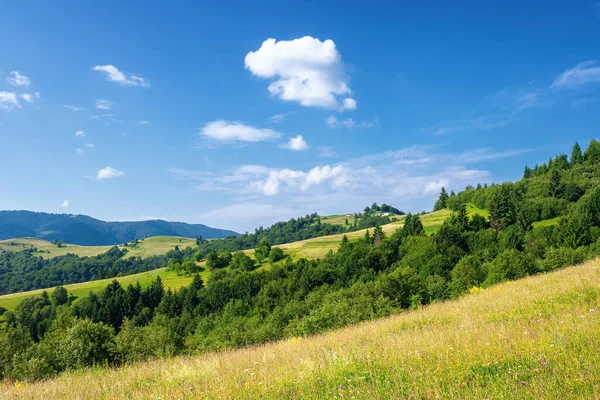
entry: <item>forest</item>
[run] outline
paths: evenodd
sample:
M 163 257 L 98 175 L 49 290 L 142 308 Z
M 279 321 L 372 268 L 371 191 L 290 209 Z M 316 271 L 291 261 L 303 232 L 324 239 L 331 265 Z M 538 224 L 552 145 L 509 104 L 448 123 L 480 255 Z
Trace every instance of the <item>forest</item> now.
M 469 187 L 456 194 L 443 189 L 435 207 L 454 210 L 437 232 L 427 235 L 418 214 L 406 214 L 403 227 L 387 236 L 379 225 L 357 240 L 342 239 L 337 250 L 318 260 L 286 260 L 267 269 L 257 269 L 252 259 L 237 250 L 251 244 L 262 257 L 277 257 L 270 246 L 278 240 L 259 230 L 231 248 L 211 248 L 209 243 L 199 243 L 202 254 L 212 254 L 211 275 L 206 283 L 197 274 L 191 284 L 176 291 L 165 290 L 159 277 L 149 286 L 131 285 L 124 287 L 115 281 L 98 293 L 94 293 L 74 303 L 63 287 L 23 300 L 14 311 L 6 311 L 0 333 L 0 377 L 31 380 L 46 378 L 62 371 L 97 365 L 116 366 L 141 360 L 244 346 L 289 337 L 304 336 L 464 295 L 502 282 L 551 271 L 600 255 L 600 144 L 593 139 L 584 152 L 577 143 L 569 156 L 562 154 L 541 165 L 525 169 L 523 178 L 517 182 Z M 469 202 L 489 211 L 489 218 L 468 215 L 465 208 Z M 189 264 L 191 253 L 171 254 L 170 267 Z M 287 231 L 284 223 L 277 237 L 298 241 L 293 226 Z M 294 222 L 320 231 L 324 229 L 309 216 Z M 533 228 L 537 221 L 550 221 Z

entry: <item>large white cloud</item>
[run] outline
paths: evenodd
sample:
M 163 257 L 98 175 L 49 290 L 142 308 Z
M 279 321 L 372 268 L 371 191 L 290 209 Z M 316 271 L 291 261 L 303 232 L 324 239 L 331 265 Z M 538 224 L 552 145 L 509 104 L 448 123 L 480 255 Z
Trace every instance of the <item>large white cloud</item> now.
M 28 87 L 31 83 L 30 79 L 26 76 L 22 75 L 19 71 L 12 71 L 8 77 L 6 79 L 8 83 L 14 86 L 19 86 Z
M 587 61 L 579 64 L 572 68 L 566 70 L 558 76 L 552 84 L 552 88 L 577 88 L 590 83 L 600 83 L 600 66 L 596 66 L 595 61 Z
M 352 180 L 348 172 L 348 169 L 340 165 L 332 167 L 328 165 L 314 167 L 307 172 L 296 170 L 285 169 L 277 170 L 271 170 L 266 178 L 254 181 L 249 184 L 249 189 L 265 194 L 263 195 L 272 196 L 277 194 L 281 191 L 305 191 L 312 187 L 326 184 L 335 189 L 340 189 L 350 185 Z
M 106 168 L 100 169 L 97 173 L 97 179 L 100 180 L 109 179 L 118 177 L 122 177 L 126 174 L 122 171 L 121 171 L 109 166 L 105 167 Z
M 107 81 L 112 81 L 124 86 L 137 86 L 146 88 L 150 87 L 150 83 L 143 78 L 133 75 L 126 75 L 113 65 L 100 65 L 92 67 L 94 71 L 105 72 Z
M 271 94 L 285 101 L 294 101 L 309 107 L 321 107 L 342 110 L 352 110 L 356 108 L 356 100 L 351 97 L 352 92 L 348 84 L 349 80 L 343 69 L 343 65 L 341 56 L 332 40 L 321 41 L 317 38 L 307 36 L 289 41 L 278 41 L 272 38 L 265 40 L 258 50 L 249 52 L 245 58 L 245 67 L 255 75 L 262 78 L 271 79 L 268 89 Z
M 270 129 L 258 128 L 238 122 L 233 121 L 217 120 L 207 124 L 200 130 L 200 135 L 206 138 L 220 141 L 229 142 L 241 141 L 246 142 L 256 142 L 276 139 L 280 137 L 282 134 Z

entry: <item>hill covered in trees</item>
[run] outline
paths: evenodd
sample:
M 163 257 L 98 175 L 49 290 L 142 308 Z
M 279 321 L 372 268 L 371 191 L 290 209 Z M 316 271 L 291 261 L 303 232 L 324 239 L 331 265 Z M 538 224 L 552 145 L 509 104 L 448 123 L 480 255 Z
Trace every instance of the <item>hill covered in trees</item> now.
M 571 157 L 560 155 L 539 166 L 526 170 L 523 180 L 496 185 L 471 187 L 457 194 L 441 192 L 439 203 L 454 210 L 435 233 L 426 234 L 419 215 L 408 214 L 397 232 L 387 235 L 379 225 L 357 240 L 341 239 L 336 251 L 316 260 L 286 260 L 261 269 L 245 253 L 210 250 L 209 254 L 195 253 L 193 257 L 206 257 L 211 273 L 206 282 L 197 274 L 191 284 L 176 291 L 165 290 L 159 278 L 146 288 L 135 285 L 124 287 L 115 280 L 102 293 L 93 293 L 73 304 L 64 288 L 23 300 L 14 311 L 4 312 L 5 325 L 0 329 L 0 375 L 20 379 L 39 379 L 67 370 L 94 365 L 120 365 L 147 359 L 240 347 L 288 337 L 305 336 L 476 292 L 499 283 L 559 269 L 600 255 L 600 143 L 592 141 L 584 153 L 575 145 Z M 181 251 L 169 260 L 169 268 L 192 274 L 195 268 L 190 254 Z M 263 235 L 255 249 L 265 257 L 279 257 L 272 250 L 267 237 Z M 469 201 L 489 211 L 489 219 L 477 214 L 469 216 L 465 208 Z M 533 222 L 552 221 L 538 227 L 534 229 Z M 307 222 L 308 226 L 319 226 L 318 221 Z
M 59 214 L 54 214 L 26 211 L 0 211 L 0 240 L 21 237 L 33 237 L 52 241 L 54 240 L 81 245 L 115 245 L 150 236 L 177 236 L 190 237 L 219 238 L 239 235 L 233 231 L 213 228 L 200 224 L 190 224 L 179 222 L 170 222 L 162 220 L 133 221 L 125 222 L 106 222 L 83 215 Z

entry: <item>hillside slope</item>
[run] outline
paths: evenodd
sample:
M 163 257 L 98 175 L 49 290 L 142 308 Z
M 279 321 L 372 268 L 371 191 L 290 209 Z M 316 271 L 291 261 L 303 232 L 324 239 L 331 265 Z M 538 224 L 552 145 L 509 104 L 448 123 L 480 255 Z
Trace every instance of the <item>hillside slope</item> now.
M 53 214 L 25 211 L 0 211 L 0 240 L 23 237 L 32 237 L 49 240 L 57 239 L 63 242 L 81 245 L 92 245 L 96 246 L 120 244 L 149 236 L 173 236 L 215 238 L 221 238 L 238 234 L 232 231 L 213 228 L 200 224 L 189 224 L 178 222 L 171 222 L 159 220 L 116 222 L 108 222 L 95 219 L 85 215 Z
M 583 265 L 499 285 L 454 301 L 435 304 L 422 309 L 304 339 L 296 338 L 262 346 L 190 357 L 182 357 L 137 364 L 117 369 L 95 369 L 66 373 L 55 379 L 30 384 L 3 382 L 4 398 L 237 398 L 296 398 L 311 399 L 334 398 L 455 398 L 570 399 L 597 398 L 600 394 L 600 342 L 596 339 L 600 326 L 600 272 L 597 260 Z

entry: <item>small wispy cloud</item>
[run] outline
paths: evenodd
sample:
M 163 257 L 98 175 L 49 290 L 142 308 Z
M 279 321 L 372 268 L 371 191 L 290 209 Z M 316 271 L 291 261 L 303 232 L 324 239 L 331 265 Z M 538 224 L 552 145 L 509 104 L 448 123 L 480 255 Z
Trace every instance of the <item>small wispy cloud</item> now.
M 69 207 L 70 204 L 68 200 L 64 200 L 61 205 L 61 207 L 65 208 Z
M 14 86 L 28 87 L 31 83 L 30 79 L 26 76 L 22 75 L 19 71 L 12 71 L 6 79 L 6 81 L 10 84 Z
M 90 143 L 87 143 L 84 145 L 87 149 L 91 150 L 95 149 L 95 145 Z
M 110 109 L 113 105 L 113 102 L 103 99 L 97 99 L 95 103 L 96 110 L 97 109 L 106 110 Z
M 271 116 L 267 118 L 267 120 L 273 123 L 280 123 L 286 119 L 287 117 L 287 115 L 282 113 L 280 114 L 276 114 Z
M 84 109 L 83 108 L 76 106 L 67 105 L 63 105 L 63 107 L 68 109 L 74 112 L 80 111 Z
M 125 173 L 110 166 L 105 167 L 105 168 L 98 170 L 96 177 L 97 180 L 102 180 L 125 176 Z
M 123 86 L 137 86 L 146 88 L 150 88 L 150 84 L 145 79 L 135 75 L 126 75 L 113 65 L 99 65 L 93 67 L 93 70 L 103 72 L 106 74 L 106 79 L 113 82 L 117 83 Z
M 349 129 L 356 128 L 371 128 L 379 126 L 379 118 L 376 118 L 372 121 L 367 121 L 363 120 L 360 122 L 355 121 L 353 118 L 339 119 L 331 114 L 325 121 L 326 125 L 331 128 L 335 128 L 344 127 Z
M 600 83 L 600 66 L 597 66 L 595 61 L 586 61 L 576 65 L 572 68 L 566 70 L 557 77 L 552 84 L 550 88 L 557 89 L 565 88 L 574 89 L 593 83 Z
M 149 124 L 149 121 L 145 120 L 141 120 L 137 122 L 140 125 L 144 125 Z
M 85 135 L 84 131 L 79 130 L 75 132 L 75 136 L 78 137 L 85 137 Z

